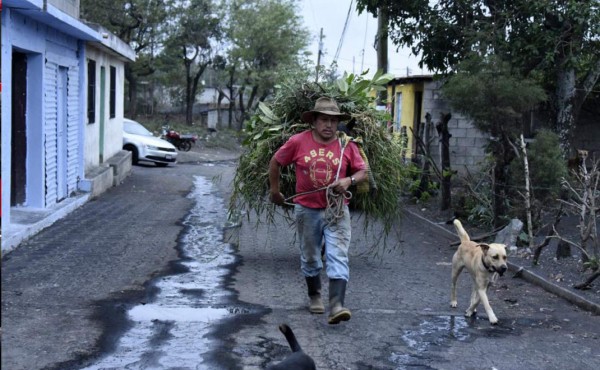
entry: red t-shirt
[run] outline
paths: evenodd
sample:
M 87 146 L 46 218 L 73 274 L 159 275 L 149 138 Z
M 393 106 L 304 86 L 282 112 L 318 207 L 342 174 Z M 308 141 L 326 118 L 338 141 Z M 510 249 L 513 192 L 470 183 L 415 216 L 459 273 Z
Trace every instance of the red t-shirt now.
M 328 144 L 322 144 L 315 141 L 310 130 L 300 133 L 292 136 L 275 154 L 275 158 L 282 167 L 295 163 L 296 185 L 296 194 L 314 190 L 328 185 L 335 182 L 342 150 L 338 139 Z M 366 169 L 366 165 L 360 154 L 356 143 L 350 141 L 344 150 L 342 164 L 339 174 L 340 179 L 349 176 L 357 171 Z M 322 190 L 317 192 L 299 196 L 294 198 L 294 202 L 309 208 L 327 208 L 326 191 Z

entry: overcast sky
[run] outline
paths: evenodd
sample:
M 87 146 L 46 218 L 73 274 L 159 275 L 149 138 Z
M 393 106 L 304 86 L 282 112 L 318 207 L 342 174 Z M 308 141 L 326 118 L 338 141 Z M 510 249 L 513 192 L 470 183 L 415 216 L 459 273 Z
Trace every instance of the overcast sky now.
M 324 35 L 323 46 L 324 54 L 321 58 L 321 65 L 330 65 L 334 59 L 341 38 L 351 2 L 352 6 L 341 48 L 337 60 L 340 72 L 358 73 L 369 68 L 370 76 L 377 70 L 377 58 L 376 51 L 373 46 L 377 27 L 377 19 L 365 12 L 359 15 L 356 10 L 356 0 L 301 0 L 300 4 L 302 16 L 306 26 L 310 31 L 313 40 L 309 50 L 313 53 L 314 63 L 317 64 L 318 44 L 321 27 Z M 398 76 L 407 76 L 407 67 L 410 75 L 418 75 L 428 73 L 418 68 L 418 59 L 410 53 L 410 49 L 401 49 L 398 53 L 395 46 L 388 40 L 388 72 Z

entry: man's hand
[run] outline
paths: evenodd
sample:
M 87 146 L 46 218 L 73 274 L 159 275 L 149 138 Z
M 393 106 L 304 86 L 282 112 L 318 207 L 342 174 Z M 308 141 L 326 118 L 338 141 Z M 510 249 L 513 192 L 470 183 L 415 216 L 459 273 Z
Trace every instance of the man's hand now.
M 283 206 L 285 201 L 285 199 L 282 193 L 278 191 L 274 192 L 275 191 L 271 191 L 270 194 L 270 201 L 275 204 L 281 206 Z
M 344 194 L 350 186 L 351 184 L 351 178 L 347 177 L 338 180 L 331 184 L 330 186 L 336 194 Z

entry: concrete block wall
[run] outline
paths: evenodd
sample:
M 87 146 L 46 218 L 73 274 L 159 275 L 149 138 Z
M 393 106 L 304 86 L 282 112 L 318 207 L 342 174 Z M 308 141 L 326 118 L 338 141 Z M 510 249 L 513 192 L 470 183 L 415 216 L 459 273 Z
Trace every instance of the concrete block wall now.
M 450 162 L 453 170 L 458 171 L 462 176 L 468 172 L 473 173 L 480 171 L 485 157 L 485 148 L 488 143 L 489 135 L 482 132 L 474 126 L 471 120 L 458 112 L 452 110 L 447 101 L 443 98 L 440 90 L 441 82 L 437 81 L 425 82 L 423 96 L 423 101 L 421 122 L 426 122 L 425 117 L 427 113 L 431 114 L 433 126 L 431 132 L 433 138 L 430 148 L 434 159 L 439 166 L 441 162 L 440 157 L 440 143 L 435 126 L 441 119 L 441 114 L 450 112 L 452 117 L 449 123 L 449 131 L 452 136 L 450 140 Z M 587 165 L 591 168 L 593 158 L 600 160 L 600 122 L 597 112 L 589 109 L 583 111 L 574 132 L 571 155 L 573 155 L 576 149 L 586 149 L 589 154 Z M 536 117 L 536 121 L 547 119 L 547 117 L 540 117 Z
M 441 120 L 441 114 L 451 113 L 452 117 L 448 124 L 448 128 L 451 135 L 450 142 L 450 162 L 452 169 L 457 171 L 462 174 L 477 172 L 481 167 L 482 162 L 485 158 L 485 148 L 488 136 L 482 132 L 473 125 L 472 121 L 460 113 L 452 110 L 446 100 L 442 98 L 440 90 L 440 82 L 434 81 L 425 84 L 423 96 L 423 105 L 421 122 L 425 122 L 425 116 L 427 113 L 431 114 L 433 127 L 431 131 L 434 139 L 431 143 L 431 147 L 432 155 L 437 164 L 441 165 L 441 155 L 440 139 L 434 126 Z
M 47 0 L 48 3 L 56 7 L 60 10 L 64 12 L 74 18 L 79 19 L 80 13 L 80 0 Z
M 600 160 L 600 118 L 596 115 L 584 112 L 581 116 L 574 133 L 574 139 L 572 145 L 572 149 L 582 149 L 588 151 L 588 157 L 587 164 L 591 168 L 594 158 L 596 161 Z

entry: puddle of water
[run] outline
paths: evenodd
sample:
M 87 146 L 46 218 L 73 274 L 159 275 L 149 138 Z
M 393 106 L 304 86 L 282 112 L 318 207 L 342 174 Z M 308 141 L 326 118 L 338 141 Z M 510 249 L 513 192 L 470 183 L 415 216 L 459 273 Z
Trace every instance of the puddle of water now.
M 459 316 L 433 316 L 421 322 L 418 328 L 414 330 L 407 330 L 402 334 L 401 338 L 407 348 L 407 353 L 392 353 L 390 357 L 391 362 L 399 365 L 399 370 L 408 366 L 422 366 L 424 354 L 428 351 L 430 357 L 432 347 L 440 346 L 449 344 L 452 340 L 465 341 L 471 337 L 468 331 L 469 325 L 465 317 Z
M 180 262 L 188 271 L 179 274 L 161 277 L 154 282 L 158 292 L 153 302 L 131 308 L 127 314 L 133 325 L 119 340 L 115 352 L 107 356 L 90 366 L 85 370 L 116 369 L 149 369 L 182 368 L 209 369 L 202 364 L 202 355 L 210 351 L 212 343 L 205 337 L 216 322 L 229 316 L 247 313 L 247 309 L 236 307 L 227 307 L 226 303 L 230 293 L 223 288 L 223 278 L 229 273 L 225 266 L 234 262 L 233 249 L 231 245 L 223 242 L 222 226 L 227 220 L 224 204 L 221 199 L 213 194 L 211 182 L 203 177 L 196 177 L 194 192 L 190 195 L 195 201 L 195 206 L 184 222 L 186 226 L 186 233 L 181 239 L 181 248 L 185 259 Z
M 468 327 L 465 317 L 455 316 L 438 316 L 430 318 L 432 320 L 426 320 L 421 323 L 418 330 L 405 332 L 402 337 L 409 347 L 421 351 L 425 351 L 431 344 L 440 344 L 447 340 L 452 339 L 463 341 L 469 337 L 469 334 L 463 331 Z
M 142 306 L 136 306 L 128 312 L 129 318 L 135 321 L 153 321 L 153 320 L 181 322 L 199 322 L 210 323 L 223 318 L 231 314 L 230 309 L 220 308 L 210 308 L 174 307 L 169 307 L 153 304 L 149 304 Z

